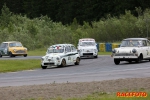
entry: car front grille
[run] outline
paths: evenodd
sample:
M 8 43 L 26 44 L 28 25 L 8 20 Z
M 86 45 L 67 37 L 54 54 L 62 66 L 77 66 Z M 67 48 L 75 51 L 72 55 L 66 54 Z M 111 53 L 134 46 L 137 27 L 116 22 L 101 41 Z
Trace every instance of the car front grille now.
M 54 65 L 54 63 L 44 63 L 44 65 Z
M 93 55 L 93 53 L 83 53 L 83 55 Z
M 119 54 L 115 54 L 115 56 L 134 56 L 134 54 L 132 53 L 117 53 Z
M 25 53 L 25 51 L 23 50 L 20 50 L 16 51 L 16 53 Z

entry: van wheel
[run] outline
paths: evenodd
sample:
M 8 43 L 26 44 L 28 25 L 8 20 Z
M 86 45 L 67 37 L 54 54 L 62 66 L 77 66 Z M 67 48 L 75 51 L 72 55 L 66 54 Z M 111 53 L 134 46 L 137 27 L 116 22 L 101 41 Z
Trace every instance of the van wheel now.
M 75 65 L 79 65 L 80 61 L 80 58 L 78 56 L 76 59 Z
M 47 67 L 48 66 L 43 66 L 41 65 L 42 70 L 43 69 L 46 69 Z
M 120 60 L 114 59 L 114 63 L 117 65 L 120 64 Z
M 64 58 L 61 63 L 61 67 L 65 67 L 66 65 L 66 60 Z

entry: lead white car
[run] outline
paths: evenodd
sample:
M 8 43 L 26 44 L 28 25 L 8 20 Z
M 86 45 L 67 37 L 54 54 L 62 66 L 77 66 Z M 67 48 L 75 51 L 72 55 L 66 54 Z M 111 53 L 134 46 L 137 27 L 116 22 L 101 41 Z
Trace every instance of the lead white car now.
M 77 50 L 74 45 L 70 44 L 58 44 L 50 46 L 47 50 L 46 55 L 41 58 L 41 65 L 42 69 L 46 69 L 48 67 L 57 67 L 61 66 L 63 67 L 69 65 L 79 65 L 80 61 L 80 57 L 77 51 Z
M 78 47 L 78 51 L 80 55 L 80 57 L 92 57 L 97 58 L 98 56 L 98 50 L 96 44 L 95 39 L 91 38 L 82 38 L 84 39 L 79 39 L 78 45 L 77 49 Z
M 130 64 L 132 61 L 136 61 L 138 63 L 142 61 L 143 60 L 149 60 L 150 62 L 150 41 L 148 39 L 144 38 L 126 38 L 128 39 L 124 39 L 121 43 L 120 47 L 118 48 L 113 49 L 112 52 L 112 57 L 114 58 L 114 62 L 117 66 L 120 62 L 121 61 L 128 61 Z

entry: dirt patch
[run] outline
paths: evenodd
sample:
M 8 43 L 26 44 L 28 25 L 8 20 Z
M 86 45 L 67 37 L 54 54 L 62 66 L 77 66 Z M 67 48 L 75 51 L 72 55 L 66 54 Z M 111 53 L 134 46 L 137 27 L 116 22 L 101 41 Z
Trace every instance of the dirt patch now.
M 42 98 L 47 99 L 59 97 L 67 98 L 74 97 L 82 97 L 92 93 L 99 92 L 114 93 L 120 91 L 131 91 L 129 92 L 138 91 L 150 91 L 150 77 L 148 78 L 135 78 L 125 79 L 109 80 L 97 82 L 86 82 L 68 83 L 58 83 L 39 85 L 21 86 L 2 87 L 0 87 L 0 99 L 3 100 L 18 100 L 32 98 Z

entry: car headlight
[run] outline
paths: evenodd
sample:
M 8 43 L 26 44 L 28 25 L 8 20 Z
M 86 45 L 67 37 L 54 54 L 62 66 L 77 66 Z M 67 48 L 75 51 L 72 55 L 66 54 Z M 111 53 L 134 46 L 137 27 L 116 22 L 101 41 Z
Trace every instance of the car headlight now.
M 14 49 L 14 52 L 16 52 L 16 49 Z
M 58 60 L 60 60 L 60 57 L 55 58 Z
M 114 49 L 113 48 L 112 53 L 116 53 L 116 49 Z
M 135 53 L 138 51 L 135 49 L 133 49 L 132 52 Z
M 24 50 L 27 50 L 27 48 L 24 48 Z

